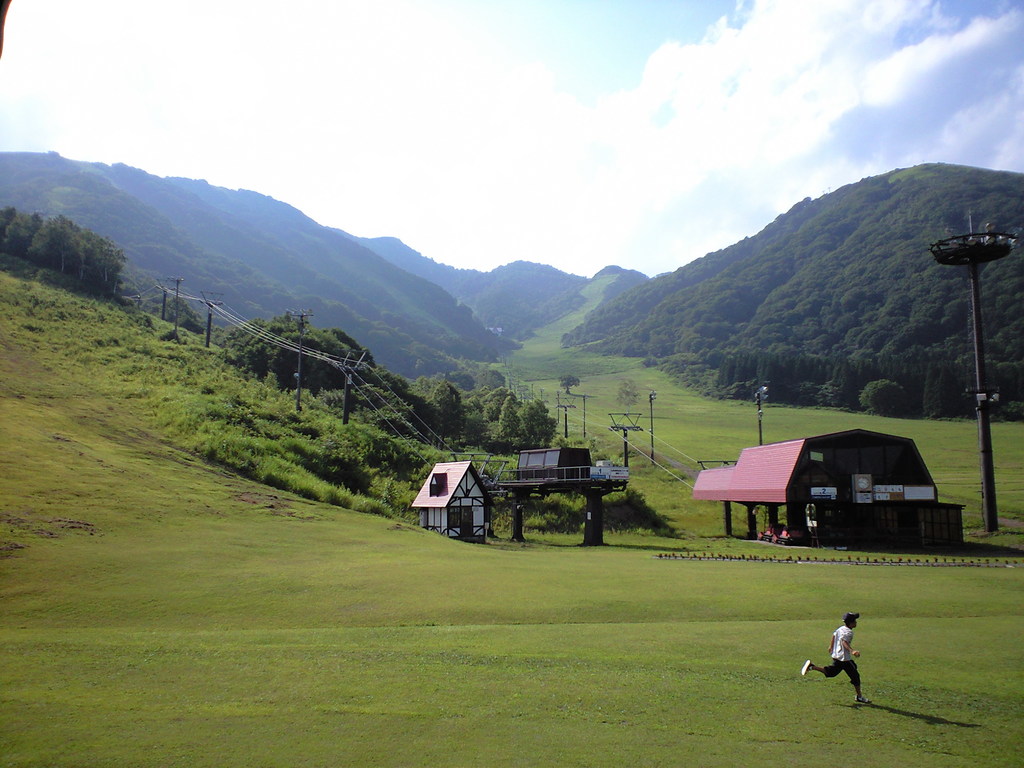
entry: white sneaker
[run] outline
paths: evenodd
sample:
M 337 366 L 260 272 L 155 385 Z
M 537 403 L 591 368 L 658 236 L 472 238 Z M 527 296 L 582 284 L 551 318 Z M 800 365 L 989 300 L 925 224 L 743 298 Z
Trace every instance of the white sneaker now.
M 871 704 L 870 700 L 865 697 L 861 696 L 856 696 L 854 700 L 858 703 L 865 704 Z
M 801 676 L 805 676 L 812 665 L 810 658 L 803 664 L 801 671 Z

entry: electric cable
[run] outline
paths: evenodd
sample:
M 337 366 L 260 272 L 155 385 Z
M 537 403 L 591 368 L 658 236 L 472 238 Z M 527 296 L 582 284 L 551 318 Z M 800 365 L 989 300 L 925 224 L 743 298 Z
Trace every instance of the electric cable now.
M 375 372 L 378 382 L 434 437 L 433 442 L 410 422 L 395 405 L 394 401 L 390 401 L 376 388 L 357 373 L 362 361 L 362 355 L 354 360 L 352 356 L 341 357 L 320 351 L 314 347 L 300 346 L 296 343 L 244 318 L 241 314 L 226 305 L 213 303 L 204 298 L 178 292 L 179 297 L 206 305 L 209 309 L 231 325 L 259 339 L 290 352 L 299 353 L 331 365 L 351 375 L 353 385 L 367 404 L 396 436 L 408 442 L 409 438 L 392 422 L 395 417 L 423 444 L 439 445 L 444 450 L 451 451 L 450 447 L 388 384 L 379 373 Z M 377 396 L 379 403 L 391 411 L 391 418 L 373 400 L 371 393 Z

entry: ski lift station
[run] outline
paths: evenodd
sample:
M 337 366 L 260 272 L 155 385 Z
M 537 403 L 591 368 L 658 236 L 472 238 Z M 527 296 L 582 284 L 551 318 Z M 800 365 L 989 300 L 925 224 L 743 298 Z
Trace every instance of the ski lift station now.
M 732 535 L 731 505 L 736 502 L 747 509 L 747 538 L 808 545 L 844 546 L 857 544 L 929 546 L 963 543 L 962 505 L 938 502 L 936 486 L 913 440 L 859 429 L 745 448 L 734 465 L 701 470 L 694 485 L 693 498 L 722 501 L 726 535 Z M 757 528 L 757 508 L 765 510 L 768 527 L 759 535 Z M 784 506 L 786 522 L 780 525 L 779 512 Z
M 587 500 L 583 545 L 603 545 L 603 497 L 609 493 L 625 489 L 629 478 L 628 468 L 603 461 L 593 464 L 588 448 L 542 448 L 519 452 L 516 469 L 501 469 L 494 479 L 477 470 L 471 461 L 443 462 L 435 465 L 411 506 L 419 510 L 421 526 L 453 538 L 471 541 L 484 541 L 490 530 L 493 500 L 496 495 L 509 495 L 512 508 L 512 540 L 523 541 L 523 505 L 530 496 L 544 497 L 553 493 L 578 493 Z

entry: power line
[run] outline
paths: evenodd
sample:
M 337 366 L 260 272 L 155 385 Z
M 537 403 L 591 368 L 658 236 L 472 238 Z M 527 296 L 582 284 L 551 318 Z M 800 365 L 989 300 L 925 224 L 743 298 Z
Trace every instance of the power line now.
M 346 382 L 354 385 L 367 404 L 397 437 L 408 442 L 409 438 L 391 421 L 396 418 L 423 444 L 438 444 L 445 450 L 452 450 L 445 443 L 386 382 L 378 373 L 377 378 L 381 386 L 403 405 L 406 410 L 430 432 L 436 442 L 430 440 L 405 417 L 400 410 L 375 387 L 358 375 L 357 371 L 366 368 L 364 349 L 356 359 L 355 354 L 341 357 L 303 345 L 300 326 L 300 343 L 296 343 L 246 319 L 236 311 L 220 302 L 209 301 L 205 296 L 200 297 L 181 293 L 183 299 L 201 303 L 227 323 L 262 341 L 282 349 L 321 361 L 346 373 Z M 291 313 L 300 316 L 300 322 L 313 314 L 308 311 Z M 373 399 L 372 394 L 376 396 L 381 406 L 392 411 L 390 418 Z M 297 409 L 301 410 L 298 391 L 297 389 Z M 428 461 L 414 448 L 421 459 Z
M 638 445 L 627 439 L 623 440 L 627 446 L 637 453 L 644 456 L 644 458 L 676 479 L 692 488 L 692 483 L 688 480 L 676 474 L 671 468 L 660 462 L 651 460 Z M 656 438 L 659 443 L 663 444 L 672 450 L 678 453 L 697 466 L 699 466 L 699 462 L 660 438 Z M 621 429 L 621 427 L 612 426 L 608 429 Z M 574 416 L 573 421 L 577 421 Z

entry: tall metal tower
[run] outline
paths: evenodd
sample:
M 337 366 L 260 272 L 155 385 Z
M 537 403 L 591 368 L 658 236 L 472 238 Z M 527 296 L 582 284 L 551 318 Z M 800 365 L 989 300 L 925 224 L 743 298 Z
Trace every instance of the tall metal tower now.
M 992 231 L 992 226 L 988 225 L 984 233 L 971 232 L 937 241 L 930 246 L 930 250 L 937 262 L 946 265 L 968 267 L 970 282 L 973 336 L 975 352 L 975 387 L 974 392 L 977 415 L 984 527 L 987 532 L 998 531 L 998 520 L 989 409 L 997 393 L 989 389 L 986 379 L 980 296 L 979 265 L 1002 258 L 1010 254 L 1016 242 L 1016 235 Z

